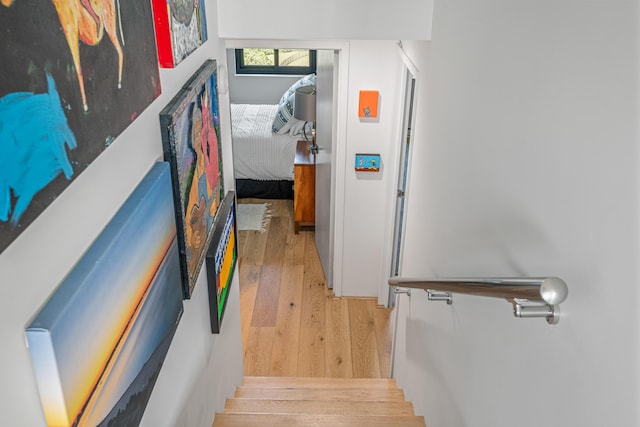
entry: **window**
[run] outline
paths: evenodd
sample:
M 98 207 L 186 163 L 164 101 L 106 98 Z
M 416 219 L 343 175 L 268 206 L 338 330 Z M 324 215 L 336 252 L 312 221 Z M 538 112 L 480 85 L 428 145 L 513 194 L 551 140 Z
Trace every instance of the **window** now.
M 236 49 L 236 74 L 283 74 L 302 75 L 316 72 L 316 51 L 305 49 L 275 49 L 248 48 L 244 49 Z

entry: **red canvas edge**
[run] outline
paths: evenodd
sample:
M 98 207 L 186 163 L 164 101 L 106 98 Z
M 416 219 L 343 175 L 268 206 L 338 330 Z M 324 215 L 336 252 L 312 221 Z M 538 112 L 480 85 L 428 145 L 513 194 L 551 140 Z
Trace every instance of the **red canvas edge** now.
M 158 54 L 159 65 L 164 68 L 173 68 L 175 67 L 172 49 L 169 16 L 168 6 L 166 0 L 153 0 L 152 3 L 154 17 L 156 38 L 156 43 Z

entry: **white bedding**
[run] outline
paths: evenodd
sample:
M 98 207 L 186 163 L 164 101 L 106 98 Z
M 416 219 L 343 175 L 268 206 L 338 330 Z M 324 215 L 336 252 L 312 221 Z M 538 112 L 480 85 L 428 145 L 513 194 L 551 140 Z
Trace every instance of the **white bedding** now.
M 235 179 L 271 180 L 293 180 L 293 167 L 297 137 L 288 134 L 280 135 L 272 133 L 272 124 L 279 105 L 231 104 L 232 135 Z

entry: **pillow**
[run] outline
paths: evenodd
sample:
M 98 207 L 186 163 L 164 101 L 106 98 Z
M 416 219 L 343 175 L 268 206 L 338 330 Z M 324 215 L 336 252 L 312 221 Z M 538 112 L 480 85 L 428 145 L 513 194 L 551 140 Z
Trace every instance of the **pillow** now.
M 299 135 L 303 135 L 306 133 L 307 137 L 310 138 L 312 134 L 312 122 L 307 122 L 293 118 L 292 119 L 292 123 L 289 130 L 290 135 L 295 136 Z
M 316 81 L 316 77 L 315 74 L 310 74 L 303 77 L 289 87 L 289 89 L 284 93 L 279 102 L 279 107 L 274 119 L 272 127 L 273 133 L 282 134 L 287 133 L 295 122 L 300 120 L 293 118 L 295 92 L 298 87 L 310 85 L 314 85 Z
M 278 105 L 281 106 L 290 98 L 295 96 L 295 92 L 298 87 L 306 86 L 311 85 L 316 85 L 316 74 L 310 74 L 303 77 L 290 86 L 287 91 L 283 94 L 280 100 Z
M 289 131 L 291 126 L 295 121 L 300 121 L 297 119 L 293 118 L 293 111 L 294 97 L 289 98 L 291 99 L 286 100 L 284 104 L 279 107 L 277 111 L 272 125 L 272 129 L 273 133 L 280 134 L 284 134 Z

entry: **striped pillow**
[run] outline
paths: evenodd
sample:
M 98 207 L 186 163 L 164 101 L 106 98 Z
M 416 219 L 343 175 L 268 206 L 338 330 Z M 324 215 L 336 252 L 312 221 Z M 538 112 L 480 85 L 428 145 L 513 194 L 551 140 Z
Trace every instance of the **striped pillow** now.
M 284 93 L 279 102 L 279 108 L 275 116 L 272 128 L 273 133 L 280 134 L 286 134 L 294 123 L 300 122 L 300 120 L 293 118 L 295 92 L 298 87 L 312 85 L 316 85 L 316 78 L 315 74 L 310 74 L 303 77 L 296 82 Z

